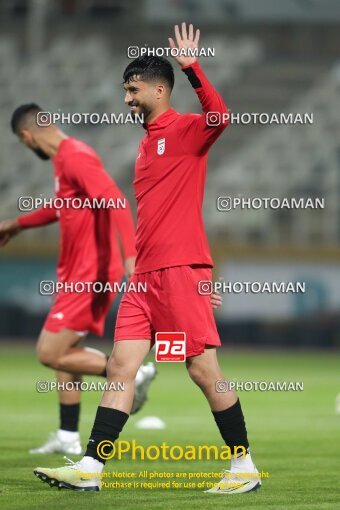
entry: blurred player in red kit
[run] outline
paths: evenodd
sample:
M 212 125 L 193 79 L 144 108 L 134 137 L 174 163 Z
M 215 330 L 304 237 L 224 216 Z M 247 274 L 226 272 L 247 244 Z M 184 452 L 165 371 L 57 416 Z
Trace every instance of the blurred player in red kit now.
M 132 276 L 135 264 L 135 232 L 133 220 L 128 202 L 104 168 L 101 160 L 93 149 L 81 141 L 67 136 L 56 125 L 40 126 L 37 117 L 42 108 L 32 103 L 20 106 L 13 113 L 11 123 L 12 130 L 26 146 L 44 160 L 52 159 L 54 168 L 55 197 L 64 201 L 65 205 L 57 208 L 50 204 L 18 218 L 0 222 L 0 245 L 4 246 L 15 235 L 23 230 L 59 222 L 61 239 L 57 271 L 58 282 L 66 285 L 59 292 L 43 326 L 37 345 L 37 354 L 40 362 L 57 371 L 57 381 L 63 384 L 81 381 L 81 375 L 106 375 L 107 355 L 97 350 L 78 345 L 88 332 L 101 336 L 104 330 L 105 318 L 116 296 L 114 292 L 93 292 L 91 286 L 89 292 L 72 292 L 72 284 L 79 282 L 100 282 L 105 289 L 105 283 L 120 283 L 125 272 L 127 279 Z M 60 415 L 60 426 L 57 432 L 51 433 L 46 443 L 30 452 L 40 454 L 57 452 L 78 454 L 82 451 L 78 429 L 81 391 L 75 383 L 72 390 L 59 389 Z M 155 366 L 151 363 L 142 366 L 136 377 L 136 390 L 134 404 L 134 412 L 140 409 L 145 400 L 148 387 L 155 374 Z M 79 200 L 90 206 L 78 208 Z M 72 199 L 78 199 L 77 207 L 72 207 Z M 124 256 L 123 264 L 119 240 L 120 239 Z M 92 208 L 91 201 L 100 206 Z
M 203 224 L 202 209 L 208 153 L 211 146 L 222 133 L 228 124 L 227 110 L 223 100 L 206 77 L 192 50 L 197 49 L 200 32 L 183 23 L 181 32 L 177 25 L 175 31 L 178 52 L 175 58 L 195 91 L 201 104 L 202 114 L 181 114 L 170 107 L 170 96 L 175 81 L 171 64 L 166 59 L 154 56 L 137 58 L 128 65 L 124 73 L 125 102 L 134 114 L 144 114 L 146 133 L 139 146 L 135 166 L 134 186 L 137 203 L 137 222 L 136 241 L 137 255 L 135 271 L 131 281 L 147 283 L 147 292 L 142 295 L 125 294 L 121 302 L 117 317 L 114 348 L 108 364 L 108 380 L 124 380 L 126 390 L 123 394 L 104 392 L 97 412 L 85 455 L 81 461 L 58 469 L 36 468 L 34 474 L 51 485 L 82 491 L 95 491 L 101 488 L 100 475 L 105 463 L 98 447 L 102 441 L 115 442 L 129 417 L 133 400 L 135 375 L 154 342 L 156 332 L 186 332 L 186 365 L 191 379 L 200 387 L 208 402 L 221 436 L 232 452 L 231 469 L 214 488 L 207 491 L 222 494 L 237 494 L 257 490 L 261 484 L 259 474 L 251 458 L 245 423 L 240 403 L 234 391 L 217 392 L 216 383 L 225 379 L 219 367 L 215 348 L 221 345 L 208 296 L 202 296 L 198 291 L 200 281 L 211 281 L 212 260 Z M 177 49 L 174 40 L 169 38 L 170 48 Z M 243 453 L 237 454 L 241 446 Z

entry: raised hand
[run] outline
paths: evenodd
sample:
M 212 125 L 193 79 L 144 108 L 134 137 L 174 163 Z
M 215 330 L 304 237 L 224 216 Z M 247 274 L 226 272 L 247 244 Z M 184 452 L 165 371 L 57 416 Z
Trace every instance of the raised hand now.
M 198 48 L 198 43 L 200 35 L 200 31 L 201 30 L 197 29 L 194 37 L 194 28 L 192 24 L 189 25 L 189 33 L 187 33 L 187 27 L 184 21 L 181 26 L 182 30 L 182 33 L 180 33 L 179 25 L 175 25 L 174 29 L 177 46 L 172 38 L 168 38 L 171 50 L 175 48 L 187 50 L 189 49 L 194 50 Z M 196 55 L 192 56 L 192 53 L 183 51 L 183 55 L 174 56 L 175 60 L 182 66 L 188 66 L 192 64 L 197 60 Z

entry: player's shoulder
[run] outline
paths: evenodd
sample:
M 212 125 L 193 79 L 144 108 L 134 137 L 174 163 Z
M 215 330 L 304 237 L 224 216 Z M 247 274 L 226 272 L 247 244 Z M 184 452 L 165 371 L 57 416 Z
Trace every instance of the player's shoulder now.
M 202 118 L 202 114 L 194 113 L 182 113 L 180 114 L 179 115 L 177 121 L 180 125 L 187 125 L 198 121 Z
M 84 142 L 72 137 L 70 137 L 64 140 L 63 152 L 64 160 L 72 160 L 73 161 L 78 158 L 81 159 L 85 158 L 89 158 L 93 159 L 100 160 L 98 155 L 93 148 Z
M 187 113 L 180 113 L 179 115 L 181 120 L 190 120 L 199 118 L 203 115 L 202 114 L 189 112 Z

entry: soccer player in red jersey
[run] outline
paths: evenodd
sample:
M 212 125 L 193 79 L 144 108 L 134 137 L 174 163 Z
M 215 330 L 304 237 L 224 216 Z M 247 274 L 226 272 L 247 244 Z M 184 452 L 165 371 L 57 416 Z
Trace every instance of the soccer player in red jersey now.
M 158 57 L 142 57 L 130 62 L 124 73 L 125 102 L 135 114 L 144 114 L 146 133 L 139 146 L 135 167 L 134 189 L 137 201 L 136 266 L 132 281 L 147 283 L 147 292 L 143 295 L 125 295 L 121 301 L 116 324 L 114 348 L 108 366 L 108 380 L 124 380 L 126 392 L 120 394 L 105 392 L 99 405 L 85 455 L 82 460 L 72 465 L 56 469 L 36 468 L 35 475 L 52 485 L 83 491 L 101 490 L 100 474 L 104 465 L 103 452 L 98 446 L 103 441 L 114 443 L 128 419 L 133 399 L 135 373 L 152 346 L 156 332 L 186 332 L 186 364 L 190 377 L 201 389 L 209 403 L 214 418 L 222 437 L 232 454 L 231 469 L 215 487 L 209 491 L 224 494 L 238 494 L 258 489 L 261 484 L 259 474 L 250 456 L 246 427 L 240 403 L 234 391 L 217 392 L 216 383 L 225 379 L 219 367 L 216 352 L 220 342 L 208 296 L 199 295 L 199 281 L 211 281 L 212 261 L 202 219 L 202 208 L 207 161 L 209 149 L 227 126 L 227 109 L 221 97 L 206 77 L 197 60 L 189 51 L 197 48 L 200 33 L 182 23 L 182 32 L 176 25 L 175 35 L 179 52 L 176 59 L 197 94 L 203 110 L 202 114 L 180 114 L 170 107 L 170 96 L 174 82 L 173 68 L 166 59 Z M 174 40 L 169 38 L 170 48 L 176 48 Z M 244 453 L 237 457 L 240 446 Z M 108 446 L 104 453 L 110 454 Z
M 43 126 L 37 124 L 37 116 L 42 109 L 34 104 L 26 104 L 17 108 L 12 117 L 12 130 L 24 144 L 44 160 L 52 158 L 54 169 L 55 195 L 64 207 L 57 208 L 50 204 L 18 218 L 0 222 L 0 245 L 4 246 L 13 236 L 26 229 L 42 226 L 58 221 L 60 226 L 61 244 L 57 270 L 58 283 L 66 284 L 59 292 L 43 326 L 37 345 L 37 354 L 40 362 L 57 371 L 57 382 L 65 384 L 81 381 L 81 375 L 106 375 L 107 356 L 98 350 L 77 345 L 88 332 L 101 336 L 104 330 L 105 318 L 116 296 L 110 289 L 121 282 L 124 272 L 127 278 L 131 277 L 135 264 L 135 232 L 133 220 L 128 202 L 104 168 L 101 160 L 93 149 L 81 141 L 67 136 L 55 125 Z M 59 390 L 60 410 L 60 429 L 51 435 L 46 443 L 39 448 L 31 450 L 31 453 L 47 453 L 58 452 L 80 454 L 82 450 L 78 429 L 81 393 L 78 385 L 70 384 L 71 388 Z M 138 410 L 145 401 L 147 388 L 156 373 L 152 363 L 141 367 L 137 377 L 134 411 Z M 75 292 L 71 287 L 79 282 L 98 282 L 97 289 L 88 284 L 85 292 Z M 118 237 L 121 241 L 125 262 L 123 263 Z M 82 200 L 86 206 L 79 207 Z M 110 285 L 105 292 L 105 283 Z

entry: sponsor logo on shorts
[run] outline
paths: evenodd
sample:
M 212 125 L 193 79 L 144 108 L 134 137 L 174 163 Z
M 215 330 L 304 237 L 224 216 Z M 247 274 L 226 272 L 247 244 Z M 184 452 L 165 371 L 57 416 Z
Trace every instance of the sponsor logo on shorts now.
M 184 362 L 186 359 L 186 336 L 185 332 L 157 332 L 155 336 L 155 344 L 156 348 L 155 353 L 155 360 L 158 362 Z

